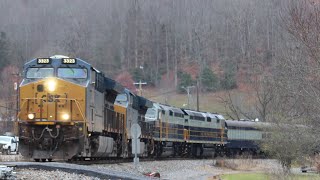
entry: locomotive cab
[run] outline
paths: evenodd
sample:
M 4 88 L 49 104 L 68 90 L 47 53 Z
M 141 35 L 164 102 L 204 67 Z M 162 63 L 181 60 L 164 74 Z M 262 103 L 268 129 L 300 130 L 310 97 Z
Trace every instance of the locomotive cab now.
M 79 59 L 56 55 L 49 58 L 40 58 L 32 60 L 24 65 L 23 78 L 19 88 L 19 103 L 18 124 L 21 147 L 21 154 L 28 157 L 33 157 L 35 160 L 58 159 L 62 158 L 69 159 L 76 154 L 81 145 L 78 141 L 83 141 L 83 134 L 87 132 L 86 115 L 86 99 L 87 89 L 90 79 L 90 65 Z M 64 147 L 60 145 L 64 143 Z
M 53 59 L 58 57 L 54 56 L 50 58 L 40 58 L 35 61 L 32 61 L 26 64 L 24 68 L 24 78 L 20 86 L 20 108 L 19 119 L 22 121 L 28 121 L 29 123 L 46 122 L 45 125 L 52 125 L 60 122 L 64 123 L 74 121 L 84 121 L 85 109 L 84 96 L 85 98 L 85 87 L 88 86 L 89 78 L 88 68 L 78 63 L 76 59 L 64 57 L 60 59 Z
M 156 107 L 158 106 L 154 103 L 152 108 L 148 108 L 145 115 L 145 120 L 146 122 L 150 122 L 159 121 L 161 118 L 161 111 L 159 111 L 159 108 L 161 107 Z

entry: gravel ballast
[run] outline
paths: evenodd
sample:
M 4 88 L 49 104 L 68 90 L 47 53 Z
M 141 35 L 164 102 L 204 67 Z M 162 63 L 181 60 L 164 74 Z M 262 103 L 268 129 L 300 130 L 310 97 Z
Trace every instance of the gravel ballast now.
M 243 170 L 244 165 L 247 170 L 258 171 L 272 171 L 272 167 L 277 167 L 277 162 L 273 160 L 235 160 L 224 160 L 222 164 L 220 160 L 207 160 L 177 160 L 159 161 L 141 162 L 137 168 L 135 167 L 133 163 L 109 164 L 92 165 L 99 168 L 113 169 L 111 170 L 126 172 L 132 174 L 141 175 L 150 172 L 156 172 L 160 173 L 161 179 L 205 179 L 212 178 L 219 175 L 223 174 L 236 173 Z M 225 167 L 231 165 L 236 168 Z
M 17 171 L 25 168 L 26 174 L 32 174 L 30 175 L 36 178 L 40 177 L 40 179 L 47 179 L 47 177 L 49 177 L 48 179 L 66 179 L 60 176 L 51 178 L 51 175 L 60 174 L 58 173 L 54 173 L 54 171 L 59 170 L 59 172 L 66 172 L 67 175 L 73 174 L 80 175 L 84 175 L 90 177 L 97 177 L 101 179 L 128 179 L 132 180 L 137 179 L 146 179 L 148 178 L 142 175 L 138 175 L 127 173 L 123 171 L 115 171 L 111 169 L 101 168 L 92 166 L 72 164 L 68 163 L 56 162 L 3 162 L 0 164 L 10 166 L 16 166 Z M 38 170 L 37 173 L 27 173 L 28 172 L 30 168 Z M 49 175 L 45 176 L 47 174 L 43 174 L 42 171 L 45 172 L 49 173 Z M 82 178 L 80 177 L 78 178 L 74 178 L 77 179 Z M 21 171 L 19 172 L 23 172 L 25 171 Z M 50 173 L 53 172 L 52 174 Z
M 31 179 L 35 180 L 39 179 L 73 179 L 71 180 L 80 179 L 148 179 L 144 174 L 152 172 L 160 173 L 161 179 L 212 179 L 216 178 L 220 175 L 225 174 L 251 171 L 252 172 L 274 172 L 282 168 L 276 160 L 261 159 L 263 160 L 255 159 L 230 159 L 220 160 L 206 159 L 180 160 L 168 160 L 140 162 L 136 168 L 133 162 L 128 163 L 108 164 L 80 165 L 66 163 L 52 162 L 39 163 L 33 162 L 6 162 L 2 161 L 2 165 L 17 165 L 17 179 Z M 10 161 L 9 156 L 1 160 Z M 11 161 L 16 160 L 14 157 Z
M 17 172 L 17 176 L 16 174 L 17 179 L 26 180 L 32 179 L 33 180 L 79 180 L 77 179 L 86 180 L 101 180 L 99 179 L 101 178 L 88 176 L 81 174 L 70 173 L 58 170 L 52 171 L 45 170 L 31 169 L 19 169 L 15 171 Z

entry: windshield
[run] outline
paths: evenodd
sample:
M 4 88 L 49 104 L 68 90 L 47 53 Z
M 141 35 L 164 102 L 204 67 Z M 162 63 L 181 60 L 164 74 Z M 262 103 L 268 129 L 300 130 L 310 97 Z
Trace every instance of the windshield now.
M 6 144 L 11 143 L 11 137 L 4 136 L 0 136 L 0 143 L 2 144 Z
M 54 69 L 52 68 L 28 68 L 26 74 L 27 78 L 41 78 L 52 77 L 54 74 Z
M 146 117 L 151 118 L 156 118 L 156 110 L 149 108 L 146 113 L 145 117 L 148 118 Z
M 128 99 L 126 94 L 120 94 L 118 95 L 117 95 L 115 103 L 116 104 L 118 105 L 127 107 L 128 105 Z
M 58 77 L 64 78 L 79 79 L 86 79 L 87 77 L 87 69 L 81 68 L 58 68 Z
M 116 97 L 116 101 L 126 102 L 127 101 L 127 97 L 126 94 L 121 94 Z

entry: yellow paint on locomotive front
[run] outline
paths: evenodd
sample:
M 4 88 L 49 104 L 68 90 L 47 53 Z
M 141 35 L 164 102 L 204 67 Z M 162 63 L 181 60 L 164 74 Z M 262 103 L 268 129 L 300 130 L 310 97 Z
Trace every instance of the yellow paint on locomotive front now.
M 72 123 L 78 121 L 84 121 L 85 119 L 86 99 L 85 101 L 86 93 L 86 88 L 81 86 L 61 79 L 55 78 L 46 78 L 35 82 L 24 85 L 20 87 L 20 110 L 19 117 L 20 121 L 34 122 L 37 124 L 52 124 L 56 122 L 61 122 Z M 33 113 L 36 116 L 32 119 L 28 118 L 28 115 Z
M 114 111 L 121 114 L 124 114 L 124 118 L 126 119 L 126 116 L 127 108 L 124 107 L 116 104 L 114 106 Z
M 116 112 L 117 116 L 118 114 L 122 114 L 123 116 L 123 127 L 125 128 L 125 132 L 124 130 L 126 138 L 127 140 L 128 136 L 127 138 L 128 129 L 126 128 L 127 120 L 127 108 L 119 105 L 118 104 L 114 104 L 114 111 Z
M 114 110 L 116 113 L 123 114 L 124 118 L 123 116 L 124 120 L 124 127 L 126 127 L 125 124 L 126 124 L 127 112 L 127 108 L 119 105 L 118 104 L 114 104 Z

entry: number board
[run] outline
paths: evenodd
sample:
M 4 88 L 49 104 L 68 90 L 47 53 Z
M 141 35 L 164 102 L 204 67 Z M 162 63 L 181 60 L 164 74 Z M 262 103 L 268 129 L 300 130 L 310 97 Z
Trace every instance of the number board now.
M 72 58 L 63 58 L 62 60 L 62 64 L 76 64 L 76 59 Z
M 50 64 L 51 63 L 51 59 L 49 58 L 38 58 L 37 60 L 37 64 Z

